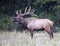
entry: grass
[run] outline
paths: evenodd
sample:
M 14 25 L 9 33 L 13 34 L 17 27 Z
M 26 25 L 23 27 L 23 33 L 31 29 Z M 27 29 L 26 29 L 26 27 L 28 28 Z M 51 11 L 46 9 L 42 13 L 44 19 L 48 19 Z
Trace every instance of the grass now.
M 0 32 L 0 46 L 60 46 L 60 33 L 54 33 L 54 38 L 52 39 L 50 39 L 48 34 L 45 32 L 34 32 L 34 38 L 32 40 L 28 31 L 28 33 L 22 32 L 24 33 L 16 32 Z

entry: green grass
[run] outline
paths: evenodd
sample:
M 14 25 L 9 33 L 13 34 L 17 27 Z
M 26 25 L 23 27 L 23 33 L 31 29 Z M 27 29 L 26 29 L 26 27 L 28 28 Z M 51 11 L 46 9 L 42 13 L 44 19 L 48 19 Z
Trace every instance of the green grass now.
M 50 39 L 48 34 L 45 32 L 34 32 L 34 37 L 35 38 L 31 39 L 29 31 L 28 33 L 22 32 L 24 33 L 16 32 L 0 32 L 0 46 L 60 46 L 60 33 L 54 33 L 54 38 L 52 39 Z

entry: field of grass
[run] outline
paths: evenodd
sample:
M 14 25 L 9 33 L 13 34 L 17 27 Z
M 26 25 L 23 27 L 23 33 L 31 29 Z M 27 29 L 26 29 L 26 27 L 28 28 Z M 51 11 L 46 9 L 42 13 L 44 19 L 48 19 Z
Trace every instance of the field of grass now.
M 52 39 L 50 39 L 48 34 L 45 32 L 34 32 L 34 37 L 35 38 L 31 39 L 29 31 L 28 33 L 22 32 L 23 33 L 19 32 L 0 32 L 0 46 L 60 46 L 60 33 L 54 33 L 54 38 Z

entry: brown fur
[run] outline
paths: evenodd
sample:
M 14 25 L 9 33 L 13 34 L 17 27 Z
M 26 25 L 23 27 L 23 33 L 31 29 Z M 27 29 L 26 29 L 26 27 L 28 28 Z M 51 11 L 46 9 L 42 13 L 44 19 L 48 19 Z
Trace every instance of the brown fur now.
M 51 31 L 51 27 L 53 27 L 53 21 L 49 20 L 49 19 L 38 19 L 38 18 L 34 18 L 34 17 L 28 17 L 28 18 L 25 18 L 23 16 L 28 14 L 32 15 L 32 12 L 30 11 L 30 8 L 28 12 L 27 13 L 25 8 L 25 13 L 23 14 L 21 13 L 21 11 L 20 11 L 20 14 L 18 13 L 18 11 L 16 11 L 17 16 L 16 19 L 14 19 L 16 23 L 16 22 L 23 25 L 22 26 L 26 27 L 30 31 L 30 34 L 32 39 L 33 38 L 33 31 L 36 29 L 37 31 L 38 29 L 43 29 L 44 28 L 46 32 L 49 34 L 50 38 L 53 38 L 53 32 Z M 34 12 L 33 13 L 34 13 Z M 30 13 L 31 13 L 31 14 Z
M 37 29 L 35 30 L 41 29 L 45 29 L 45 31 L 49 34 L 51 38 L 53 38 L 53 34 L 51 34 L 52 30 L 51 32 L 51 28 L 53 25 L 53 21 L 52 21 L 48 19 L 39 19 L 31 17 L 30 18 L 26 18 L 20 17 L 19 22 L 20 25 L 21 23 L 24 27 L 28 27 L 26 28 L 30 31 L 31 37 L 32 39 L 33 37 L 33 30 Z M 17 22 L 18 24 L 18 21 Z

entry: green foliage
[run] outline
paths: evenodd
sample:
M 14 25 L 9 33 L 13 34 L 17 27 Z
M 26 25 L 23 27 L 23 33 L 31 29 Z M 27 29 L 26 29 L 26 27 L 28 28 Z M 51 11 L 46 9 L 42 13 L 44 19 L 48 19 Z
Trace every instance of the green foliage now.
M 13 28 L 13 22 L 12 22 L 10 17 L 2 17 L 4 18 L 0 19 L 0 30 L 12 30 Z

